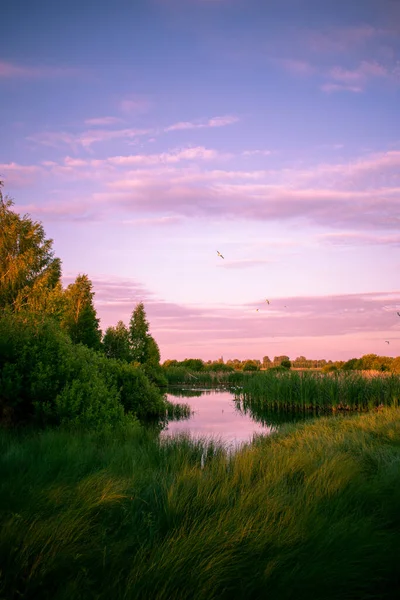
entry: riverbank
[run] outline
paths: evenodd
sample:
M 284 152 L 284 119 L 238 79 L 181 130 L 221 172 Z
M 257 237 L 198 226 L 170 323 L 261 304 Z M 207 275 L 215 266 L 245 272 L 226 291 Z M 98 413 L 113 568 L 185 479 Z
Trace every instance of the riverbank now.
M 343 419 L 322 418 L 308 423 L 285 426 L 280 433 L 260 439 L 230 457 L 219 447 L 209 447 L 206 454 L 201 443 L 182 439 L 159 443 L 157 438 L 136 424 L 114 433 L 70 433 L 56 430 L 25 434 L 0 431 L 0 598 L 83 599 L 199 599 L 264 598 L 278 599 L 397 598 L 400 583 L 397 560 L 400 550 L 400 410 L 394 408 Z

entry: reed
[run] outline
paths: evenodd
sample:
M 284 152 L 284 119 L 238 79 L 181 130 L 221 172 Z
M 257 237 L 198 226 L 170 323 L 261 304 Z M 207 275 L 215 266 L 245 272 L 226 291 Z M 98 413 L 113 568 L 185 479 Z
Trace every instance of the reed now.
M 273 373 L 266 371 L 244 379 L 242 390 L 238 391 L 237 396 L 244 409 L 249 408 L 256 413 L 264 410 L 309 411 L 319 413 L 329 413 L 339 411 L 366 411 L 386 406 L 398 406 L 400 401 L 400 376 L 394 374 L 371 377 L 366 377 L 359 373 L 346 372 L 325 374 L 316 372 L 285 372 Z

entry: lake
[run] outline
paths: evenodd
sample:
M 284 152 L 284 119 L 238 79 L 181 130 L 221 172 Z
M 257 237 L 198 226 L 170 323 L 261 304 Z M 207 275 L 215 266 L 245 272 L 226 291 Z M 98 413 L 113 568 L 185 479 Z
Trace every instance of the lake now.
M 233 448 L 252 441 L 254 435 L 268 435 L 275 430 L 284 422 L 293 422 L 294 418 L 288 414 L 267 413 L 263 415 L 262 419 L 254 417 L 249 409 L 244 409 L 242 404 L 235 400 L 235 395 L 225 389 L 203 389 L 181 388 L 177 390 L 170 390 L 167 394 L 167 400 L 173 403 L 184 403 L 189 405 L 194 413 L 190 418 L 182 420 L 169 420 L 160 434 L 162 438 L 186 433 L 195 438 L 211 438 L 222 442 L 225 446 Z M 302 416 L 295 420 L 303 420 Z

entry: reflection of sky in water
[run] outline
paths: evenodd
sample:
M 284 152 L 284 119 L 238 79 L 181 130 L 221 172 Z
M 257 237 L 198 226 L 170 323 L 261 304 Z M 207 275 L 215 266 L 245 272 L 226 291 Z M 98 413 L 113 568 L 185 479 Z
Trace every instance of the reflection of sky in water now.
M 248 415 L 243 414 L 236 409 L 232 393 L 225 391 L 214 390 L 205 392 L 200 396 L 188 396 L 167 394 L 167 399 L 173 403 L 184 403 L 189 404 L 194 413 L 188 420 L 170 421 L 167 426 L 161 433 L 162 437 L 185 433 L 197 438 L 202 437 L 213 438 L 220 441 L 229 446 L 235 446 L 252 440 L 253 434 L 267 434 L 271 432 L 272 428 L 256 422 Z

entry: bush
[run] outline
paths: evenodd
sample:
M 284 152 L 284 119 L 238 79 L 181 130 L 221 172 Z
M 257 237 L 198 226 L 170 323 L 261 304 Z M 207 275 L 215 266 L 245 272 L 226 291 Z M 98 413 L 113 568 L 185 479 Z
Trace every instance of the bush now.
M 59 325 L 50 318 L 41 319 L 4 314 L 0 322 L 0 420 L 19 422 L 35 421 L 43 424 L 50 423 L 57 424 L 69 422 L 95 426 L 113 424 L 124 419 L 124 413 L 134 412 L 139 418 L 164 414 L 165 408 L 163 397 L 141 369 L 113 359 L 108 359 L 101 354 L 81 344 L 74 344 L 66 333 L 60 330 Z

